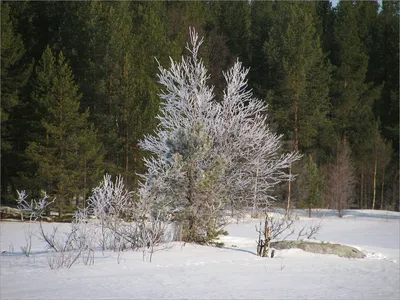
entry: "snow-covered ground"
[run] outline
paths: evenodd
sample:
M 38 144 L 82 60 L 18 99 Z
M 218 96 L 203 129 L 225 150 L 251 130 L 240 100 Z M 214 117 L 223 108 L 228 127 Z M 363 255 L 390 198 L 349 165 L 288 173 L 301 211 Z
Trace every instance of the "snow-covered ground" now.
M 32 253 L 29 258 L 23 254 L 20 247 L 26 244 L 24 231 L 38 232 L 37 223 L 0 222 L 1 277 L 0 286 L 0 299 L 151 299 L 180 299 L 184 298 L 201 299 L 399 299 L 400 291 L 399 263 L 400 257 L 400 214 L 393 212 L 361 210 L 346 211 L 342 219 L 336 217 L 335 212 L 322 210 L 312 213 L 316 216 L 310 219 L 306 217 L 307 211 L 299 211 L 300 219 L 297 226 L 320 222 L 320 216 L 324 215 L 321 229 L 316 236 L 317 240 L 340 243 L 355 246 L 366 254 L 366 259 L 348 259 L 335 256 L 314 254 L 295 249 L 276 251 L 275 258 L 260 258 L 255 255 L 257 234 L 254 228 L 260 221 L 248 219 L 228 226 L 229 235 L 221 239 L 225 242 L 225 248 L 219 248 L 179 243 L 170 243 L 168 248 L 155 253 L 152 262 L 143 261 L 141 252 L 125 252 L 118 260 L 118 253 L 95 251 L 95 265 L 87 266 L 80 261 L 68 269 L 51 270 L 48 265 L 48 256 L 44 243 L 34 236 L 32 240 Z M 61 230 L 68 230 L 68 224 L 58 224 Z M 54 224 L 45 224 L 49 231 Z

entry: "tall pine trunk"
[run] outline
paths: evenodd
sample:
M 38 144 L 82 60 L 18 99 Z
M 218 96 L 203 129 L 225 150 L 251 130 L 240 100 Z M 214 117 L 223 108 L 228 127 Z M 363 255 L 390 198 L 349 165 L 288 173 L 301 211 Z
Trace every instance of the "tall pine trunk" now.
M 375 209 L 376 197 L 376 185 L 377 169 L 377 156 L 375 156 L 374 168 L 373 181 L 373 196 L 372 207 L 373 211 Z
M 364 171 L 362 167 L 361 173 L 360 190 L 360 209 L 364 208 L 363 207 L 363 197 L 364 195 L 363 196 L 364 189 L 363 191 L 364 187 Z
M 384 194 L 384 185 L 385 171 L 385 167 L 383 167 L 382 170 L 382 178 L 381 193 L 381 200 L 380 209 L 383 210 Z
M 60 112 L 59 119 L 60 125 L 59 123 L 60 133 L 60 145 L 62 148 L 63 134 L 63 99 L 61 96 L 59 100 L 60 102 Z
M 299 147 L 298 132 L 298 106 L 299 98 L 298 93 L 297 93 L 295 101 L 294 119 L 294 147 L 295 151 L 298 151 Z
M 294 101 L 294 120 L 293 124 L 294 138 L 294 150 L 297 152 L 299 148 L 298 129 L 298 122 L 299 96 L 300 91 L 297 87 L 296 90 Z M 290 209 L 291 199 L 291 182 L 289 179 L 288 186 L 288 194 L 287 205 L 286 214 L 288 214 Z M 290 176 L 292 172 L 292 167 L 290 164 L 289 171 Z
M 60 146 L 59 144 L 60 150 L 60 156 L 63 157 L 63 114 L 63 100 L 62 96 L 59 97 L 60 113 L 59 117 L 60 127 L 59 125 L 60 133 Z M 64 205 L 63 201 L 65 200 L 63 199 L 60 199 L 59 213 L 59 217 L 61 218 L 63 213 L 62 209 Z M 63 184 L 61 183 L 59 189 L 60 194 L 64 199 L 63 191 Z
M 85 209 L 86 207 L 86 196 L 87 180 L 87 159 L 85 156 L 84 163 L 84 182 L 83 199 L 83 205 Z
M 129 163 L 129 140 L 128 129 L 126 129 L 125 142 L 125 167 L 126 177 L 128 180 Z

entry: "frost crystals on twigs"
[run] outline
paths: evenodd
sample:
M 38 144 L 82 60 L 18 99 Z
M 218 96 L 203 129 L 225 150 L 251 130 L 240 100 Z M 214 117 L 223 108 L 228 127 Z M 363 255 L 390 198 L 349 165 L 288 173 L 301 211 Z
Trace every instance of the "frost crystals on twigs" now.
M 232 213 L 241 211 L 251 202 L 253 207 L 267 207 L 273 199 L 270 192 L 280 182 L 295 179 L 284 171 L 301 156 L 295 152 L 284 154 L 280 148 L 282 137 L 271 131 L 268 126 L 267 106 L 261 101 L 253 97 L 252 93 L 247 87 L 247 76 L 249 71 L 238 61 L 224 74 L 226 86 L 221 103 L 216 102 L 212 87 L 207 84 L 209 76 L 202 60 L 199 56 L 199 49 L 203 41 L 194 29 L 190 29 L 190 41 L 186 47 L 190 54 L 179 62 L 170 59 L 171 65 L 168 70 L 159 65 L 159 82 L 164 87 L 159 97 L 163 100 L 160 114 L 157 117 L 161 123 L 153 135 L 146 136 L 140 143 L 141 148 L 154 155 L 145 161 L 148 173 L 142 176 L 141 195 L 146 195 L 149 206 L 161 208 L 180 226 L 182 239 L 187 242 L 212 243 L 223 231 L 226 208 L 231 208 Z
M 21 212 L 21 213 L 25 212 L 30 214 L 30 220 L 34 219 L 35 220 L 42 218 L 44 213 L 45 213 L 46 208 L 52 204 L 55 200 L 57 198 L 55 198 L 50 202 L 48 201 L 49 197 L 45 191 L 42 198 L 38 200 L 32 199 L 29 204 L 27 200 L 28 196 L 25 191 L 26 190 L 20 191 L 17 190 L 18 197 L 16 200 L 18 204 L 18 208 Z

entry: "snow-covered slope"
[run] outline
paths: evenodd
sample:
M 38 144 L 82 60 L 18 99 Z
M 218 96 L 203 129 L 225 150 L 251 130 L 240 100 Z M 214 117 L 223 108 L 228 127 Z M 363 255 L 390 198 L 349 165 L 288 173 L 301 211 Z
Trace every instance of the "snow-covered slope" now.
M 365 259 L 348 259 L 330 255 L 311 254 L 297 249 L 277 251 L 273 259 L 256 257 L 255 252 L 257 235 L 255 227 L 260 221 L 248 220 L 227 226 L 230 235 L 223 238 L 225 248 L 220 248 L 178 243 L 171 243 L 168 248 L 155 253 L 152 262 L 143 262 L 141 252 L 126 252 L 118 259 L 118 253 L 99 251 L 95 253 L 95 265 L 86 267 L 81 261 L 67 269 L 50 270 L 47 261 L 48 257 L 43 244 L 37 237 L 33 237 L 32 255 L 28 257 L 23 255 L 20 246 L 25 245 L 24 230 L 38 231 L 37 223 L 1 222 L 0 250 L 5 252 L 0 256 L 1 264 L 0 299 L 135 299 L 180 299 L 184 298 L 203 299 L 399 299 L 400 213 L 361 210 L 345 211 L 345 217 L 341 219 L 334 216 L 334 211 L 317 211 L 316 216 L 325 215 L 322 221 L 322 227 L 317 236 L 317 240 L 341 243 L 358 247 L 368 255 Z M 301 217 L 297 225 L 320 222 L 320 218 L 306 218 L 306 212 L 296 211 Z M 61 230 L 68 230 L 68 224 L 58 224 Z M 53 224 L 45 224 L 49 231 Z

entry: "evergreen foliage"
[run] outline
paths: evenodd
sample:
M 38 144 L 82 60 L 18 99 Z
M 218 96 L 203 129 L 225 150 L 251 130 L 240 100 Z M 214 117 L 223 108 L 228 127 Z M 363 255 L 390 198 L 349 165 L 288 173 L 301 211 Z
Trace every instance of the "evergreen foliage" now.
M 302 185 L 303 191 L 300 203 L 301 206 L 308 209 L 309 217 L 311 217 L 311 210 L 314 208 L 323 207 L 323 199 L 324 195 L 325 179 L 317 165 L 313 160 L 311 154 L 307 158 L 306 166 L 303 170 L 304 173 L 300 174 L 300 178 L 304 180 L 298 184 Z
M 17 151 L 19 142 L 18 137 L 18 128 L 19 124 L 17 108 L 21 101 L 20 99 L 23 87 L 27 82 L 31 73 L 32 65 L 28 64 L 24 61 L 25 49 L 21 35 L 17 33 L 17 23 L 12 14 L 9 4 L 1 2 L 1 105 L 0 109 L 1 129 L 1 196 L 3 200 L 8 200 L 11 191 L 15 189 L 14 181 L 20 164 L 17 163 L 19 159 Z
M 163 107 L 158 96 L 160 89 L 157 76 L 158 64 L 167 65 L 169 55 L 177 62 L 181 55 L 191 54 L 183 46 L 189 35 L 189 27 L 194 27 L 205 40 L 199 54 L 209 72 L 206 82 L 213 87 L 214 101 L 224 103 L 226 81 L 222 71 L 234 66 L 237 56 L 248 69 L 248 84 L 256 97 L 269 106 L 268 126 L 284 136 L 282 141 L 286 150 L 297 149 L 307 155 L 311 154 L 318 169 L 329 180 L 329 165 L 335 162 L 338 154 L 337 142 L 348 144 L 354 178 L 353 193 L 355 207 L 399 209 L 399 25 L 400 6 L 399 1 L 340 1 L 335 8 L 329 1 L 261 1 L 127 2 L 83 1 L 79 2 L 29 1 L 1 2 L 1 202 L 16 198 L 15 189 L 28 190 L 33 197 L 39 197 L 42 189 L 46 189 L 52 197 L 57 196 L 57 206 L 72 210 L 76 204 L 82 205 L 104 170 L 113 175 L 122 174 L 131 190 L 139 188 L 141 179 L 136 173 L 143 174 L 147 168 L 145 161 L 153 155 L 138 146 L 143 137 L 153 133 L 162 120 L 155 118 Z M 262 168 L 254 159 L 252 171 L 247 170 L 248 185 L 246 189 L 230 184 L 224 200 L 237 212 L 245 206 L 261 209 L 266 195 L 275 197 L 278 201 L 288 199 L 288 186 L 278 186 L 274 193 L 262 191 L 259 179 Z M 300 174 L 292 186 L 293 206 L 303 205 L 303 192 L 299 182 L 306 182 L 307 173 L 301 170 L 307 162 L 292 165 L 292 172 Z M 180 133 L 188 142 L 200 132 L 214 143 L 212 133 L 207 131 L 207 124 L 197 124 L 195 128 Z M 219 163 L 229 175 L 234 168 L 221 151 Z M 65 94 L 63 121 L 59 117 L 60 101 L 53 95 Z M 228 134 L 238 137 L 238 127 L 234 127 Z M 188 167 L 188 159 L 180 161 L 182 169 Z M 209 173 L 219 172 L 209 165 Z
M 328 88 L 330 67 L 322 51 L 319 39 L 314 26 L 311 8 L 305 3 L 298 2 L 294 3 L 286 2 L 280 2 L 275 4 L 274 10 L 277 17 L 269 32 L 269 40 L 265 45 L 270 72 L 274 82 L 269 92 L 269 100 L 273 114 L 282 131 L 288 136 L 292 136 L 295 150 L 305 150 L 317 144 L 317 139 L 322 131 L 330 126 L 327 119 L 328 107 Z
M 40 139 L 30 142 L 25 153 L 38 168 L 35 176 L 41 186 L 57 198 L 55 204 L 60 211 L 66 207 L 71 207 L 73 197 L 86 197 L 88 186 L 88 182 L 92 182 L 98 178 L 101 169 L 101 146 L 97 142 L 95 129 L 87 121 L 89 111 L 79 112 L 80 100 L 81 96 L 76 85 L 73 80 L 72 72 L 66 61 L 62 52 L 55 58 L 50 47 L 47 47 L 36 69 L 35 89 L 32 94 L 32 99 L 35 103 L 40 116 Z

